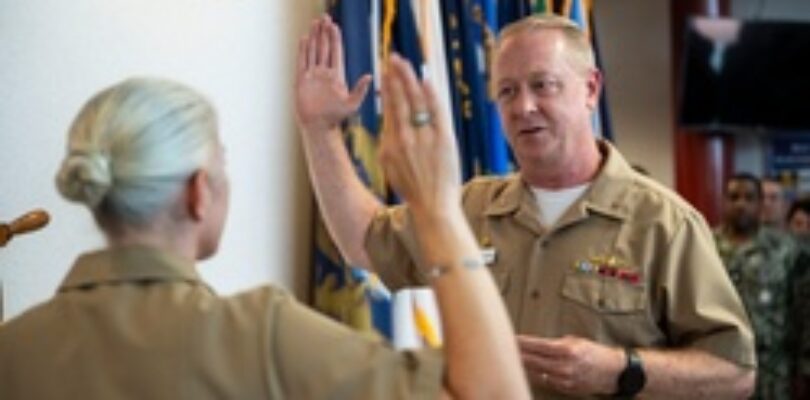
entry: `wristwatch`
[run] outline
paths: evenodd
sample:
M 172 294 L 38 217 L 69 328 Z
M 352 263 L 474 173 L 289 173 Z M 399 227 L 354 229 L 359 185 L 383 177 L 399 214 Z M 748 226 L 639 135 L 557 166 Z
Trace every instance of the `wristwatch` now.
M 627 363 L 624 369 L 620 374 L 617 381 L 617 385 L 618 389 L 614 396 L 620 399 L 632 399 L 642 390 L 646 382 L 646 377 L 641 359 L 637 352 L 633 349 L 628 347 L 625 351 Z

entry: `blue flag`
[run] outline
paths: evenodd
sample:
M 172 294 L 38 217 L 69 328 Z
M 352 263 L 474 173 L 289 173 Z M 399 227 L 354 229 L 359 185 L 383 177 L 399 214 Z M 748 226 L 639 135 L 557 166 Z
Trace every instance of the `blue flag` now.
M 390 338 L 390 297 L 379 281 L 364 271 L 346 265 L 340 256 L 323 223 L 319 218 L 315 230 L 316 239 L 314 253 L 313 294 L 314 308 L 360 331 L 376 331 Z M 378 25 L 373 0 L 340 0 L 331 2 L 328 11 L 335 22 L 342 28 L 346 82 L 352 86 L 362 75 L 375 73 L 376 56 L 375 51 L 378 34 L 375 30 Z M 374 95 L 376 89 L 372 88 L 355 116 L 346 123 L 346 145 L 358 175 L 365 184 L 381 199 L 387 198 L 388 194 L 381 169 L 377 162 L 376 151 L 377 136 L 380 129 L 380 111 Z

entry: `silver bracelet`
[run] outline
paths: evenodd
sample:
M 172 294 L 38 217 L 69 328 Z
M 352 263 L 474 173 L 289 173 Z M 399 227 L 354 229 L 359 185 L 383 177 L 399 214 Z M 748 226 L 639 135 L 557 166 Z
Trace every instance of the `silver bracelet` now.
M 433 280 L 438 278 L 451 271 L 451 267 L 445 265 L 431 266 L 422 272 L 427 276 L 429 280 Z M 483 260 L 479 257 L 473 258 L 464 258 L 461 260 L 461 264 L 465 269 L 472 270 L 477 269 L 485 265 Z

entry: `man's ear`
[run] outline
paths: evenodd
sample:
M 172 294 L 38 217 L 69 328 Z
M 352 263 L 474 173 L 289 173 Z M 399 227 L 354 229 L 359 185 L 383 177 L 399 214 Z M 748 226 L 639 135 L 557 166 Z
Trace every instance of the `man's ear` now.
M 208 205 L 210 203 L 208 181 L 207 173 L 201 169 L 194 172 L 192 176 L 188 180 L 186 186 L 186 201 L 189 214 L 193 220 L 198 221 L 203 219 L 207 211 Z
M 587 80 L 588 98 L 588 109 L 594 110 L 598 106 L 599 98 L 601 94 L 603 82 L 603 78 L 601 73 L 598 69 L 594 69 L 589 75 Z

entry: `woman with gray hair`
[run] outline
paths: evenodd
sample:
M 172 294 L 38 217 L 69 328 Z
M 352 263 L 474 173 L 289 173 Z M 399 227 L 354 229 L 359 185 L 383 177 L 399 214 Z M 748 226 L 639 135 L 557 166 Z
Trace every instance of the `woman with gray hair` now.
M 452 162 L 455 143 L 450 134 L 432 126 L 420 126 L 419 140 L 402 140 L 415 130 L 405 122 L 384 133 L 385 168 L 398 192 L 414 206 L 420 240 L 434 264 L 429 271 L 437 297 L 446 340 L 443 352 L 431 349 L 398 353 L 379 340 L 363 336 L 308 309 L 278 287 L 266 286 L 229 297 L 218 296 L 199 277 L 194 263 L 215 254 L 227 214 L 229 189 L 215 113 L 209 102 L 192 89 L 171 81 L 144 78 L 126 80 L 97 94 L 82 108 L 70 130 L 67 155 L 56 178 L 57 188 L 67 198 L 89 207 L 108 241 L 106 248 L 79 256 L 54 297 L 0 327 L 0 399 L 33 398 L 284 398 L 299 399 L 434 398 L 447 394 L 460 397 L 528 398 L 528 392 L 506 313 L 461 212 L 457 165 Z M 396 60 L 389 67 L 386 98 L 390 106 L 408 106 L 403 87 L 430 100 L 427 112 L 436 113 L 432 94 L 423 91 L 405 64 Z M 442 174 L 418 167 L 425 162 L 451 167 Z

